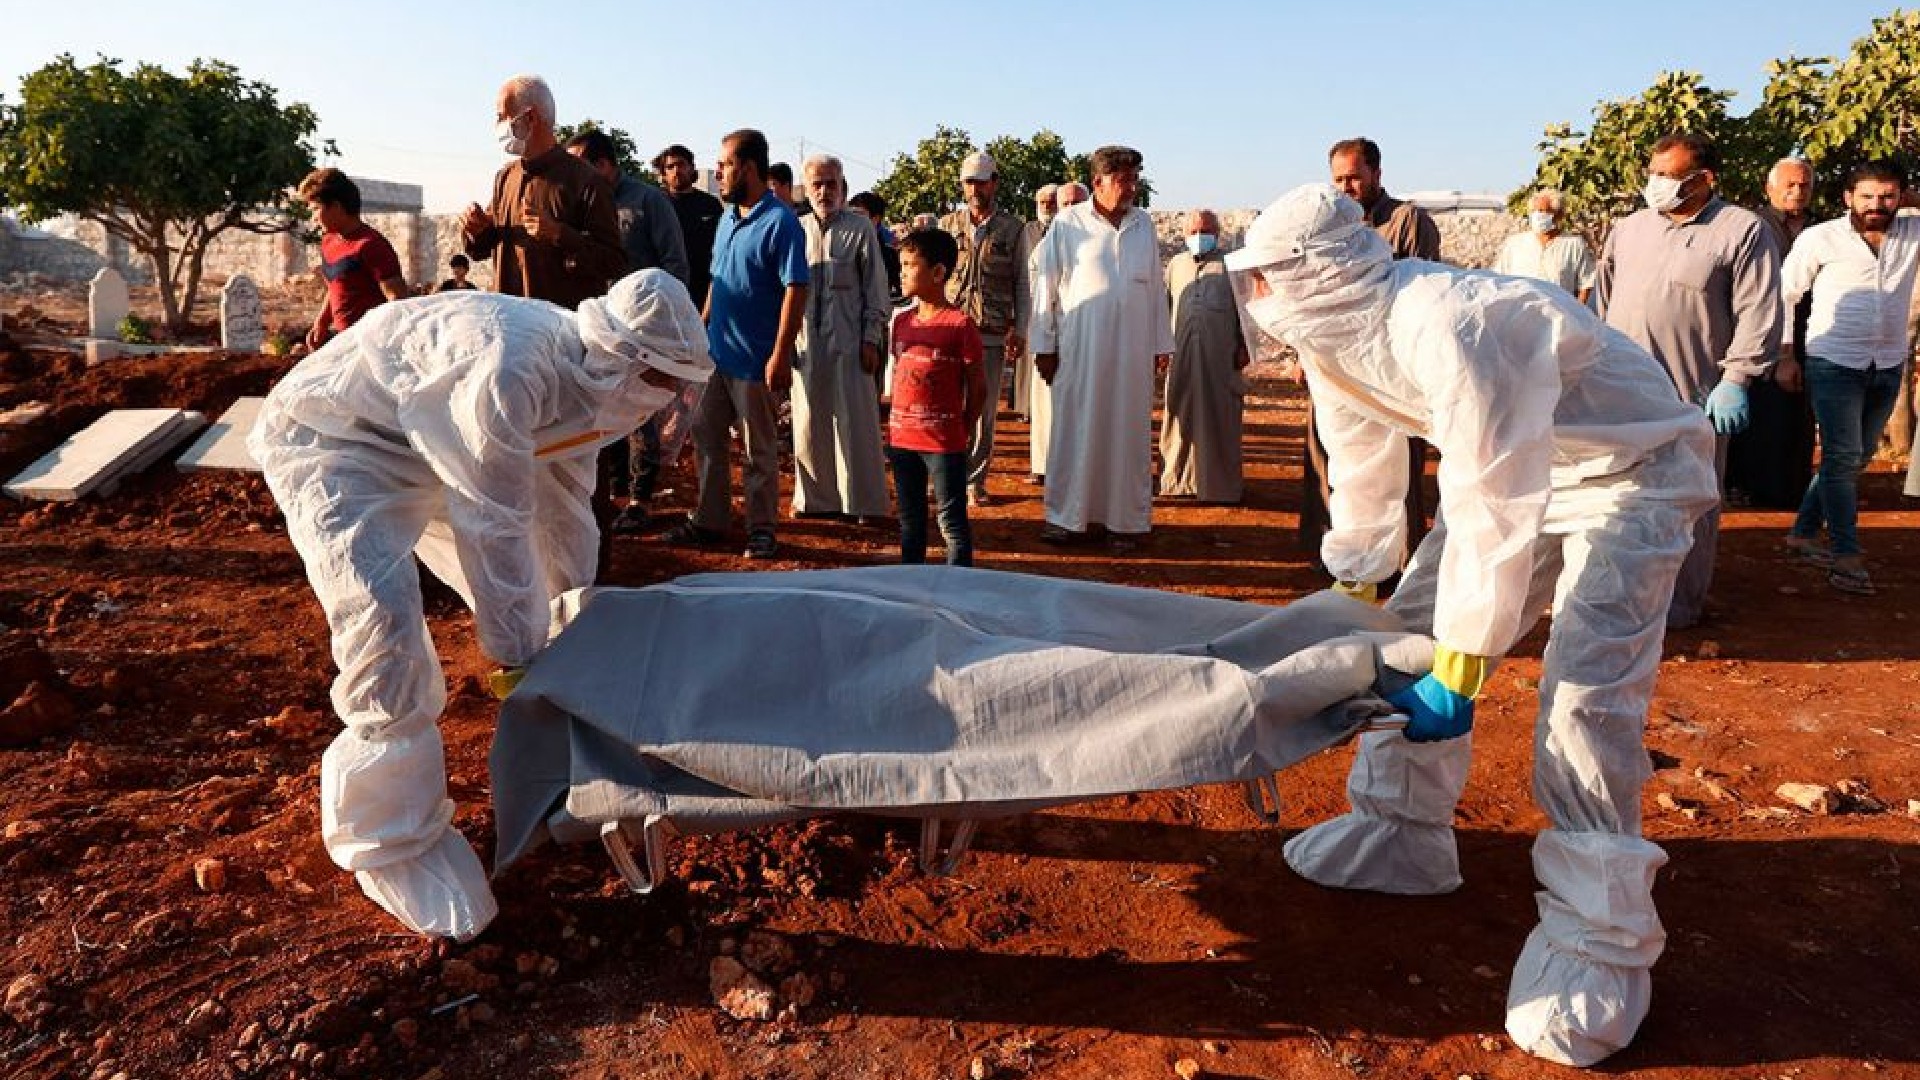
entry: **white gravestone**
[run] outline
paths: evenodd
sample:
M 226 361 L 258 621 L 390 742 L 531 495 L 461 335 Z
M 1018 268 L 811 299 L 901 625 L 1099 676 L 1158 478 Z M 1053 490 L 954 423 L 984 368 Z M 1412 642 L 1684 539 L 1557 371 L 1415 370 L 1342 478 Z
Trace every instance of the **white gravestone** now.
M 236 274 L 228 280 L 221 292 L 220 311 L 221 345 L 228 352 L 258 353 L 265 341 L 265 323 L 259 291 L 252 279 L 243 274 Z
M 117 271 L 109 267 L 97 272 L 91 280 L 89 290 L 89 337 L 118 340 L 120 336 L 120 325 L 130 312 L 130 301 L 127 283 Z

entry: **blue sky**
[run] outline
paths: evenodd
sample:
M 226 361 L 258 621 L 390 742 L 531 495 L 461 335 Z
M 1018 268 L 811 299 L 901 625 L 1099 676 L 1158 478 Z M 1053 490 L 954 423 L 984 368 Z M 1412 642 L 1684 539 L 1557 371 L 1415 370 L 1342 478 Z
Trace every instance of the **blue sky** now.
M 1542 127 L 1561 120 L 1583 125 L 1596 101 L 1638 93 L 1663 69 L 1700 70 L 1714 87 L 1737 91 L 1736 113 L 1756 104 L 1770 58 L 1841 53 L 1893 7 L 1844 1 L 1709 6 L 1617 0 L 1608 4 L 1330 3 L 977 3 L 972 35 L 958 5 L 542 2 L 248 4 L 103 0 L 0 0 L 0 98 L 16 100 L 20 78 L 64 50 L 86 63 L 101 55 L 182 69 L 193 57 L 218 57 L 315 109 L 350 173 L 424 184 L 429 210 L 450 210 L 485 196 L 501 158 L 491 136 L 493 94 L 504 77 L 526 70 L 549 78 L 563 122 L 590 116 L 632 132 L 645 152 L 682 141 L 709 165 L 723 133 L 747 125 L 767 132 L 778 160 L 824 149 L 842 155 L 856 190 L 881 176 L 890 160 L 943 123 L 986 139 L 1053 129 L 1076 151 L 1115 141 L 1141 149 L 1161 207 L 1261 205 L 1293 184 L 1323 177 L 1326 145 L 1362 133 L 1382 143 L 1389 190 L 1509 191 L 1530 176 Z

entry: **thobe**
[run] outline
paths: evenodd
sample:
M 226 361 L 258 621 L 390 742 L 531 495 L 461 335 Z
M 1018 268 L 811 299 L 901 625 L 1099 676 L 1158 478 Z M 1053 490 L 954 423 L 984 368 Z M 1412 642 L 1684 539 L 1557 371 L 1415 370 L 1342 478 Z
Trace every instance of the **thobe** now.
M 1234 295 L 1219 252 L 1199 257 L 1183 251 L 1168 266 L 1175 348 L 1165 385 L 1165 414 L 1159 443 L 1163 467 L 1159 492 L 1164 495 L 1194 496 L 1205 502 L 1238 503 L 1243 495 L 1242 416 L 1246 382 L 1241 372 L 1244 354 Z
M 1052 427 L 1052 391 L 1048 383 L 1035 370 L 1029 379 L 1027 395 L 1029 430 L 1030 474 L 1036 479 L 1045 478 L 1048 446 Z M 1040 239 L 1044 239 L 1044 231 L 1028 255 L 1030 281 L 1037 281 L 1039 276 L 1037 263 Z M 1034 351 L 1030 341 L 1027 354 L 1028 361 L 1031 365 Z
M 1173 352 L 1157 238 L 1149 215 L 1138 208 L 1129 209 L 1116 229 L 1087 201 L 1059 213 L 1036 251 L 1031 328 L 1033 353 L 1058 355 L 1058 367 L 1051 384 L 1053 419 L 1046 466 L 1045 516 L 1048 523 L 1077 532 L 1096 522 L 1117 534 L 1140 534 L 1150 530 L 1152 495 L 1152 415 L 1156 356 Z
M 1012 393 L 1012 410 L 1023 418 L 1031 418 L 1033 388 L 1036 382 L 1032 351 L 1030 347 L 1008 360 L 1013 364 Z M 1031 279 L 1031 259 L 1034 251 L 1047 230 L 1047 224 L 1039 221 L 1029 221 L 1024 227 L 1022 235 L 1022 248 L 1020 256 L 1029 265 L 1029 282 Z
M 1597 309 L 1606 322 L 1646 349 L 1666 367 L 1682 400 L 1700 406 L 1722 378 L 1746 384 L 1769 373 L 1782 339 L 1779 282 L 1781 258 L 1772 234 L 1755 214 L 1714 197 L 1691 219 L 1677 223 L 1647 208 L 1618 222 L 1605 241 L 1596 286 Z M 1703 615 L 1716 561 L 1720 511 L 1716 506 L 1697 520 L 1693 545 L 1677 580 L 1668 622 L 1674 628 L 1692 627 Z M 1716 472 L 1724 483 L 1729 438 L 1717 437 Z
M 842 209 L 825 220 L 810 212 L 803 220 L 812 285 L 798 342 L 791 401 L 795 470 L 793 509 L 798 513 L 839 513 L 863 517 L 888 517 L 889 501 L 875 377 L 860 367 L 863 344 L 883 351 L 889 313 L 886 279 L 877 236 L 870 220 L 863 213 Z

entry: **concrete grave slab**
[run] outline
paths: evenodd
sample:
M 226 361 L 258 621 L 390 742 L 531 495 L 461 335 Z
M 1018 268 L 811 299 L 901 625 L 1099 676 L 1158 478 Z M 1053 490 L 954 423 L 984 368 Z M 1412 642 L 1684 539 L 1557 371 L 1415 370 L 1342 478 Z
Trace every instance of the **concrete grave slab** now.
M 253 427 L 265 397 L 244 397 L 239 399 L 210 426 L 176 462 L 176 469 L 183 472 L 206 470 L 231 470 L 257 472 L 262 471 L 246 446 L 246 438 Z
M 219 303 L 221 343 L 226 351 L 251 353 L 260 351 L 265 341 L 266 329 L 259 289 L 251 278 L 243 274 L 234 274 L 222 289 Z
M 126 280 L 115 270 L 109 267 L 98 271 L 91 280 L 89 288 L 89 335 L 94 338 L 118 340 L 120 336 L 120 325 L 130 312 L 130 298 Z
M 110 493 L 124 477 L 140 471 L 205 425 L 205 418 L 196 412 L 176 409 L 114 410 L 70 438 L 8 482 L 3 490 L 13 498 L 71 502 L 92 493 Z

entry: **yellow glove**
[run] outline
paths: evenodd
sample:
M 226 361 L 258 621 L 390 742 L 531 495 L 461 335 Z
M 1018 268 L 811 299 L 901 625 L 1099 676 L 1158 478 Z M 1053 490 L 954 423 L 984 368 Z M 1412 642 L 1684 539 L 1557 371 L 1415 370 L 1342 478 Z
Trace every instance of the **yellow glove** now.
M 488 689 L 495 698 L 503 701 L 510 696 L 523 679 L 525 672 L 524 667 L 501 668 L 490 673 L 487 678 Z
M 1432 672 L 1435 680 L 1456 694 L 1469 699 L 1476 698 L 1483 686 L 1493 662 L 1493 658 L 1457 652 L 1436 642 Z
M 1376 603 L 1378 599 L 1378 588 L 1377 583 L 1345 581 L 1336 581 L 1331 587 L 1332 591 L 1368 603 Z

